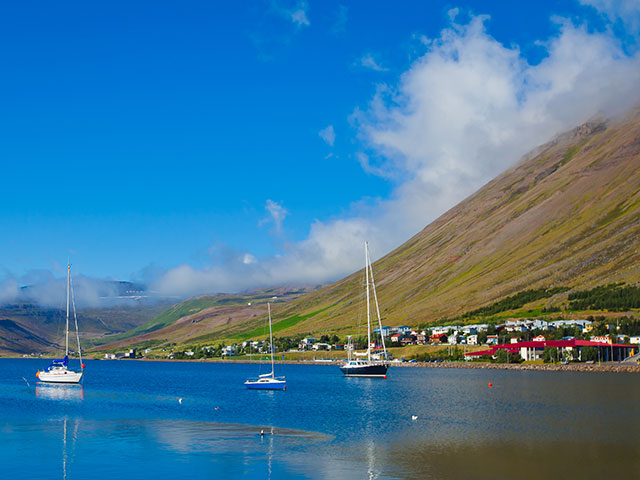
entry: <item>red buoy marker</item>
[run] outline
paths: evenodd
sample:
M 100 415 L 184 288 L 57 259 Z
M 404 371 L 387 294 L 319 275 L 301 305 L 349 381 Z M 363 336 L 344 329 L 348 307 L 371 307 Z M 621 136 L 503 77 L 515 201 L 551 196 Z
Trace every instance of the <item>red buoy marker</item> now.
M 488 384 L 488 387 L 492 387 L 493 385 L 490 381 Z

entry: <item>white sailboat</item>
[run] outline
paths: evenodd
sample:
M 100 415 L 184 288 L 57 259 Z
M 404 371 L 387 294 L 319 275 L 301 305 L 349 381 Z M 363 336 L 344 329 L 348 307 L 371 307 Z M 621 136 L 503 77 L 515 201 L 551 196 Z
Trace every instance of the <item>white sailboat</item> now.
M 268 303 L 268 312 L 271 356 L 271 372 L 257 376 L 259 377 L 257 378 L 245 380 L 245 384 L 247 388 L 252 389 L 279 390 L 286 390 L 287 386 L 285 377 L 275 377 L 274 370 L 274 347 L 272 333 L 270 303 Z
M 72 288 L 70 272 L 70 265 L 68 265 L 67 286 L 66 313 L 65 346 L 65 355 L 63 359 L 54 359 L 51 364 L 45 370 L 36 372 L 36 376 L 41 382 L 52 383 L 57 383 L 76 384 L 80 382 L 83 376 L 85 366 L 82 359 L 74 297 Z M 78 352 L 81 369 L 78 373 L 68 368 L 69 342 L 69 328 L 70 298 L 73 308 L 73 313 L 75 325 L 75 330 L 78 348 Z
M 367 321 L 368 345 L 366 355 L 366 359 L 351 359 L 351 353 L 352 347 L 350 338 L 347 346 L 348 354 L 348 360 L 339 367 L 345 376 L 386 378 L 387 370 L 389 366 L 384 338 L 377 296 L 368 246 L 368 242 L 365 242 L 365 274 Z M 371 344 L 371 334 L 370 289 L 372 290 L 382 342 L 383 353 L 377 356 L 382 360 L 376 360 L 372 359 Z

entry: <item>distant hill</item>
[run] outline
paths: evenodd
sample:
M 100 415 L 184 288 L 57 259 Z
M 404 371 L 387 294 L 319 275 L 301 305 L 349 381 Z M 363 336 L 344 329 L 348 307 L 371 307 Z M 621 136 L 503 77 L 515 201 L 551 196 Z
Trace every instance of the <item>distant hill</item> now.
M 22 303 L 0 306 L 0 353 L 45 353 L 60 349 L 60 345 L 64 345 L 65 310 L 58 308 L 50 308 L 28 303 Z M 166 302 L 149 304 L 138 302 L 137 304 L 78 310 L 78 320 L 82 342 L 90 344 L 106 335 L 121 333 L 132 329 L 154 317 L 169 306 Z
M 263 289 L 239 294 L 202 295 L 185 300 L 170 307 L 152 319 L 132 330 L 121 334 L 106 336 L 93 342 L 98 350 L 111 350 L 134 346 L 143 347 L 172 342 L 184 343 L 206 341 L 212 332 L 223 326 L 240 324 L 247 328 L 255 328 L 259 325 L 264 326 L 264 318 L 267 301 L 278 304 L 289 302 L 301 297 L 315 289 L 311 287 L 279 287 Z
M 515 165 L 447 212 L 405 243 L 373 264 L 384 323 L 414 325 L 431 323 L 479 309 L 526 290 L 558 288 L 556 295 L 535 297 L 541 306 L 561 305 L 572 290 L 618 282 L 637 283 L 640 278 L 640 112 L 636 111 L 618 121 L 592 121 L 561 135 L 532 152 Z M 333 284 L 290 301 L 274 309 L 275 326 L 284 321 L 282 334 L 314 332 L 349 332 L 362 314 L 359 298 L 362 292 L 363 270 Z M 161 335 L 163 341 L 206 341 L 242 338 L 264 319 L 264 306 L 261 319 L 255 319 L 256 309 L 236 309 L 234 315 L 222 314 L 221 305 L 212 310 L 202 309 L 195 318 L 178 306 L 162 317 L 182 327 L 174 332 L 170 326 L 145 335 L 148 342 Z M 375 239 L 369 241 L 375 249 Z

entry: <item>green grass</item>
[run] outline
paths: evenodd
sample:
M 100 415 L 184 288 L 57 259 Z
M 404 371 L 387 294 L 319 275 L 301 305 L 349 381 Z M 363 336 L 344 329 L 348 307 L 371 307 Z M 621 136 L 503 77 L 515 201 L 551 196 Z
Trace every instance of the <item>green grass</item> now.
M 220 332 L 203 335 L 189 340 L 190 343 L 196 344 L 213 341 L 220 340 L 224 338 L 242 341 L 265 336 L 268 332 L 266 324 L 261 327 L 256 327 L 250 330 L 227 334 Z M 292 327 L 299 323 L 308 319 L 332 307 L 332 305 L 329 306 L 308 314 L 302 315 L 297 314 L 280 321 L 272 325 L 272 331 L 275 333 Z
M 573 157 L 578 152 L 581 147 L 583 142 L 580 143 L 575 145 L 568 150 L 563 157 L 560 163 L 562 165 L 566 165 Z
M 93 344 L 97 346 L 107 343 L 126 339 L 135 336 L 155 331 L 170 325 L 184 316 L 191 315 L 199 312 L 206 308 L 219 304 L 220 299 L 215 297 L 200 297 L 186 300 L 172 306 L 152 319 L 140 326 L 126 332 L 98 339 Z
M 299 323 L 327 310 L 330 306 L 305 315 L 301 315 L 297 314 L 280 321 L 272 325 L 272 330 L 274 333 L 294 326 Z M 264 334 L 265 330 L 265 327 L 259 327 L 232 337 L 244 340 L 250 339 Z

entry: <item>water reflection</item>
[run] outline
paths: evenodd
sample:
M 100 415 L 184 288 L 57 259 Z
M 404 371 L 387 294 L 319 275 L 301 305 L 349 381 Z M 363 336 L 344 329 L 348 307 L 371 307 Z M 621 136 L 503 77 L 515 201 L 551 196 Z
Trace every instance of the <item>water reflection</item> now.
M 78 431 L 80 420 L 76 418 L 70 420 L 65 416 L 62 421 L 63 425 L 62 460 L 62 476 L 63 480 L 67 480 L 68 470 L 68 463 L 70 464 L 74 458 L 77 438 L 78 438 Z M 70 453 L 68 450 L 68 433 L 69 423 L 73 424 L 72 425 Z
M 376 419 L 379 415 L 381 406 L 378 397 L 385 386 L 380 379 L 364 378 L 352 378 L 348 379 L 356 382 L 353 386 L 357 389 L 358 401 L 361 413 L 364 417 L 363 438 L 367 439 L 364 446 L 366 459 L 367 473 L 367 479 L 372 480 L 380 478 L 379 460 L 377 457 L 377 450 L 375 441 L 376 433 Z
M 270 480 L 272 476 L 273 449 L 274 437 L 274 430 L 271 426 L 268 436 L 267 464 L 268 470 L 267 479 Z M 264 429 L 261 432 L 261 439 L 264 440 Z
M 36 385 L 35 392 L 37 398 L 48 400 L 63 401 L 80 401 L 84 400 L 84 388 L 82 384 L 75 384 L 61 385 L 37 383 Z
M 451 479 L 470 478 L 481 480 L 507 479 L 538 480 L 542 478 L 575 478 L 590 479 L 613 478 L 633 478 L 640 469 L 640 450 L 631 438 L 628 443 L 612 444 L 603 444 L 597 441 L 588 441 L 577 439 L 572 441 L 552 442 L 536 441 L 528 442 L 523 440 L 503 442 L 487 441 L 483 443 L 469 442 L 458 442 L 451 444 L 432 442 L 409 442 L 390 445 L 389 454 L 396 464 L 397 471 L 402 471 L 403 478 L 434 478 L 446 480 Z

